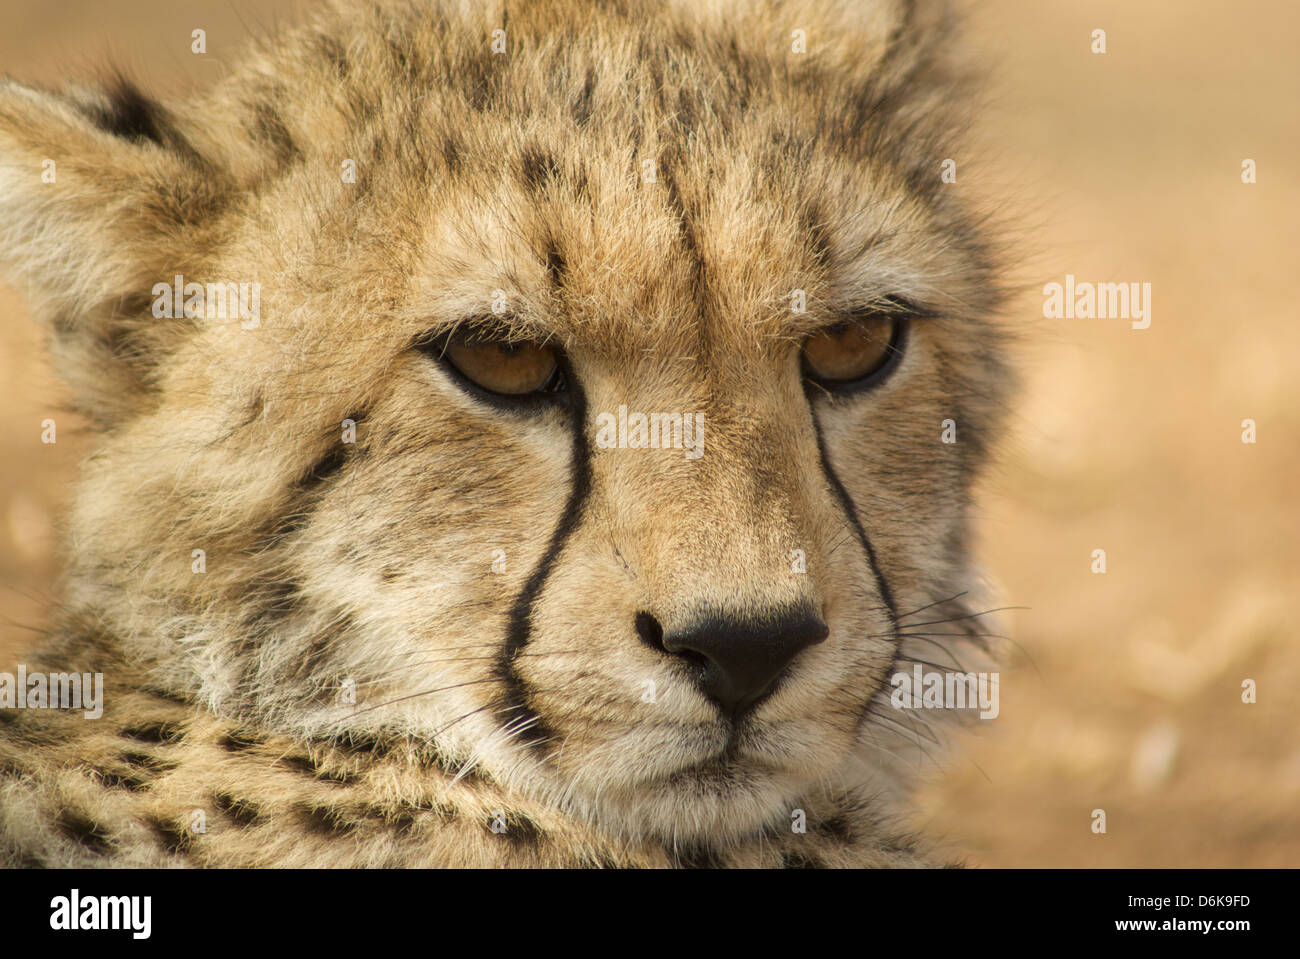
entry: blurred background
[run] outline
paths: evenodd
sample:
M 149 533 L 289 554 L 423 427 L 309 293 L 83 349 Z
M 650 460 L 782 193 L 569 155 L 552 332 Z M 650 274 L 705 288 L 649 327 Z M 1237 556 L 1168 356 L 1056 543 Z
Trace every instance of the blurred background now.
M 913 825 L 940 839 L 949 855 L 983 866 L 1300 866 L 1300 665 L 1293 605 L 1300 580 L 1300 450 L 1298 268 L 1300 244 L 1300 7 L 1286 0 L 984 1 L 970 11 L 967 42 L 995 76 L 972 148 L 956 155 L 959 189 L 1014 224 L 1018 247 L 1012 280 L 1020 291 L 1006 318 L 1020 334 L 1025 389 L 1012 408 L 1012 434 L 982 486 L 979 551 L 1002 604 L 1027 608 L 1003 613 L 1000 627 L 1019 644 L 1008 648 L 1001 680 L 1001 711 L 927 769 Z M 149 91 L 173 97 L 208 84 L 229 68 L 244 36 L 303 18 L 311 3 L 276 0 L 0 0 L 0 71 L 29 84 L 92 78 L 109 62 L 121 63 Z M 9 405 L 0 439 L 0 670 L 12 670 L 49 616 L 58 568 L 57 527 L 85 442 L 43 355 L 41 338 L 15 291 L 0 285 L 0 387 Z M 1152 326 L 1135 332 L 1126 319 L 1044 319 L 1042 286 L 1072 273 L 1081 281 L 1151 283 Z M 42 445 L 40 422 L 57 418 L 58 443 Z M 207 30 L 207 55 L 189 52 L 195 28 Z M 1242 444 L 1242 420 L 1256 421 L 1258 443 Z M 1242 161 L 1255 160 L 1258 183 L 1242 184 Z M 1106 810 L 1106 834 L 1091 832 L 1093 809 Z M 1095 29 L 1106 30 L 1106 54 L 1090 53 Z M 1091 572 L 1095 549 L 1106 550 L 1106 574 Z M 1246 679 L 1257 684 L 1257 703 L 1241 702 Z

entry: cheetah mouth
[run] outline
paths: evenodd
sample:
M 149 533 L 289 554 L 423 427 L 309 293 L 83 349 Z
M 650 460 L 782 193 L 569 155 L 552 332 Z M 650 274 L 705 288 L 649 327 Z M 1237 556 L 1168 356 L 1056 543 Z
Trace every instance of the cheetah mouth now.
M 681 743 L 684 752 L 693 753 L 671 768 L 655 770 L 643 783 L 722 782 L 742 783 L 755 777 L 772 776 L 789 777 L 812 772 L 810 765 L 797 749 L 780 743 L 763 724 L 746 718 L 738 721 L 721 721 L 704 734 L 704 741 L 694 737 Z

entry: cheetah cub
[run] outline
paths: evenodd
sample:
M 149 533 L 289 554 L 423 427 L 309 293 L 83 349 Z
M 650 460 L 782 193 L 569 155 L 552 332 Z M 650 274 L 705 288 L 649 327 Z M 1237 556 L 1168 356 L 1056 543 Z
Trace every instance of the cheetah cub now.
M 514 0 L 506 4 L 400 0 L 330 5 L 305 25 L 250 49 L 215 88 L 187 102 L 158 103 L 124 80 L 56 93 L 0 84 L 0 257 L 47 327 L 55 362 L 96 433 L 68 521 L 62 601 L 49 634 L 0 689 L 0 861 L 33 866 L 913 866 L 932 860 L 896 823 L 908 773 L 938 714 L 897 708 L 892 678 L 980 640 L 967 550 L 970 485 L 996 429 L 1006 386 L 996 268 L 984 222 L 944 177 L 968 88 L 948 49 L 949 13 L 908 0 Z

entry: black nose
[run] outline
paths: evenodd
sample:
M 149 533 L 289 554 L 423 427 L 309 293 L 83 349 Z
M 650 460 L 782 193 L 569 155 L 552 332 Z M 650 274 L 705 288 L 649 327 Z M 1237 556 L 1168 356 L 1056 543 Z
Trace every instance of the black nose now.
M 708 617 L 663 636 L 659 644 L 666 651 L 697 663 L 701 668 L 700 681 L 703 689 L 728 715 L 735 716 L 754 704 L 770 691 L 781 672 L 800 651 L 827 639 L 828 626 L 816 615 L 804 609 L 760 618 Z M 639 619 L 638 625 L 644 633 L 644 623 Z

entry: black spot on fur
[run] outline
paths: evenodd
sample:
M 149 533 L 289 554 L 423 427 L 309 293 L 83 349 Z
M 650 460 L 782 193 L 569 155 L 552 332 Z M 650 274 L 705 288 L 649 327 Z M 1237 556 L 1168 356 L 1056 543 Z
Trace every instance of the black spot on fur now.
M 387 39 L 390 58 L 401 80 L 414 85 L 419 78 L 418 58 L 411 40 L 397 36 L 390 35 Z
M 133 792 L 145 791 L 149 786 L 149 782 L 137 774 L 99 767 L 93 768 L 103 786 L 112 789 L 121 789 Z
M 382 759 L 391 757 L 397 749 L 398 744 L 393 739 L 384 737 L 348 732 L 338 739 L 337 746 L 346 753 L 361 753 L 373 758 Z
M 690 86 L 679 87 L 674 121 L 682 133 L 689 133 L 694 129 L 697 122 L 698 108 L 695 99 L 695 92 Z
M 403 836 L 408 835 L 413 828 L 415 823 L 415 815 L 406 811 L 392 816 L 385 816 L 384 821 L 387 826 L 399 835 Z
M 566 275 L 567 267 L 566 261 L 556 248 L 552 247 L 547 253 L 547 273 L 552 283 L 557 289 L 563 287 Z
M 801 211 L 802 226 L 807 237 L 807 247 L 812 260 L 819 266 L 831 266 L 833 251 L 829 229 L 821 205 L 811 204 Z
M 523 847 L 536 848 L 541 842 L 544 837 L 544 832 L 531 818 L 521 813 L 507 812 L 505 816 L 505 830 L 503 834 L 512 844 Z
M 354 784 L 358 781 L 358 777 L 352 773 L 339 770 L 319 770 L 316 775 L 317 779 L 323 782 L 340 785 L 350 785 Z
M 269 100 L 261 100 L 253 105 L 251 118 L 245 125 L 254 139 L 271 149 L 278 165 L 284 166 L 301 159 L 301 152 L 277 110 L 275 104 Z
M 418 813 L 424 813 L 431 814 L 443 822 L 449 823 L 457 819 L 457 812 L 455 808 L 446 804 L 437 803 L 428 799 L 420 800 L 403 800 L 399 802 L 400 808 Z
M 313 833 L 333 836 L 346 835 L 356 830 L 358 824 L 349 818 L 345 811 L 337 807 L 325 805 L 300 806 L 297 811 L 299 819 L 303 826 Z
M 317 765 L 311 758 L 304 755 L 284 756 L 279 761 L 280 765 L 297 772 L 315 777 L 317 770 Z
M 367 804 L 356 810 L 356 815 L 363 818 L 377 823 L 401 835 L 409 834 L 416 822 L 416 814 L 407 808 L 377 804 Z
M 818 823 L 816 827 L 817 831 L 841 843 L 848 844 L 853 843 L 854 837 L 852 828 L 847 818 L 841 815 L 836 815 Z
M 218 742 L 227 752 L 240 752 L 262 744 L 266 741 L 256 734 L 240 730 L 234 730 L 223 736 Z
M 108 852 L 112 845 L 112 833 L 108 828 L 96 822 L 88 816 L 74 809 L 66 808 L 59 811 L 56 823 L 61 832 L 87 850 L 98 855 Z
M 105 91 L 106 101 L 95 106 L 91 113 L 91 118 L 102 130 L 119 137 L 139 143 L 151 142 L 163 146 L 166 122 L 161 105 L 141 92 L 134 84 L 119 74 L 111 82 Z
M 181 723 L 172 721 L 151 721 L 122 729 L 121 736 L 155 744 L 173 744 L 183 740 L 185 733 Z
M 259 389 L 248 402 L 244 419 L 238 424 L 239 428 L 245 428 L 251 425 L 263 416 L 266 410 L 266 395 Z
M 486 43 L 480 54 L 459 59 L 453 67 L 457 74 L 469 106 L 476 111 L 486 111 L 500 105 L 502 97 L 502 77 L 503 69 L 498 69 L 497 61 L 506 61 L 507 57 L 492 54 Z
M 336 38 L 323 34 L 317 37 L 317 45 L 319 50 L 331 64 L 338 78 L 342 80 L 347 78 L 351 68 L 349 59 L 345 48 Z
M 262 813 L 260 808 L 250 801 L 239 798 L 229 793 L 216 793 L 213 798 L 217 807 L 239 825 L 245 827 L 253 825 L 262 820 Z
M 301 584 L 293 577 L 283 577 L 271 581 L 262 586 L 255 597 L 259 611 L 259 617 L 263 619 L 278 619 L 291 613 L 297 608 L 301 598 Z
M 427 744 L 417 744 L 413 747 L 417 762 L 425 768 L 435 770 L 450 778 L 460 777 L 462 782 L 474 782 L 487 783 L 493 780 L 476 765 L 462 772 L 466 762 L 458 760 Z
M 347 785 L 355 783 L 358 779 L 355 775 L 342 771 L 323 770 L 314 760 L 305 755 L 284 756 L 279 762 L 281 766 L 312 777 L 316 780 L 338 785 Z
M 145 691 L 157 698 L 166 702 L 186 706 L 192 705 L 188 700 L 181 695 L 168 690 L 152 687 L 148 687 Z
M 129 765 L 143 771 L 156 775 L 176 768 L 178 764 L 149 754 L 132 751 L 124 751 L 121 755 L 121 759 Z
M 346 461 L 348 454 L 348 446 L 341 443 L 332 448 L 310 467 L 299 482 L 299 486 L 303 488 L 310 488 L 321 484 L 340 471 Z
M 694 302 L 701 304 L 707 302 L 707 283 L 705 261 L 698 238 L 695 213 L 689 204 L 680 187 L 679 172 L 685 165 L 685 152 L 677 146 L 665 150 L 658 161 L 658 179 L 663 183 L 669 204 L 677 216 L 679 231 L 684 247 L 690 258 Z
M 583 126 L 588 122 L 592 114 L 594 89 L 597 81 L 597 72 L 594 66 L 589 65 L 586 70 L 583 86 L 571 105 L 571 112 L 576 125 Z
M 560 171 L 558 162 L 552 153 L 539 148 L 532 147 L 524 149 L 521 159 L 521 174 L 523 184 L 532 192 L 542 192 L 548 184 L 558 179 Z
M 147 820 L 148 824 L 166 851 L 175 855 L 184 855 L 188 854 L 194 842 L 194 835 L 188 827 L 177 822 L 159 817 L 154 817 Z
M 6 735 L 12 741 L 36 748 L 56 746 L 63 742 L 66 731 L 48 723 L 45 717 L 28 711 L 27 715 L 21 718 L 15 714 L 6 718 Z
M 441 145 L 441 153 L 450 175 L 455 176 L 462 170 L 462 147 L 459 140 L 453 134 L 445 133 L 442 138 Z

